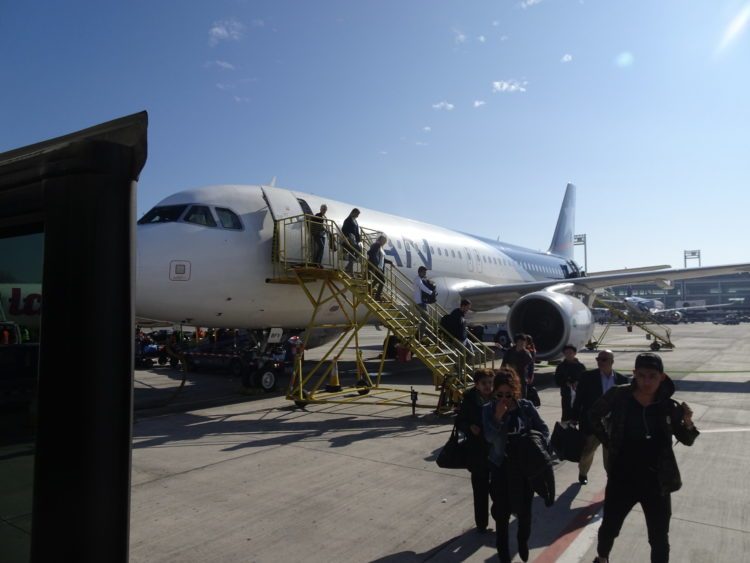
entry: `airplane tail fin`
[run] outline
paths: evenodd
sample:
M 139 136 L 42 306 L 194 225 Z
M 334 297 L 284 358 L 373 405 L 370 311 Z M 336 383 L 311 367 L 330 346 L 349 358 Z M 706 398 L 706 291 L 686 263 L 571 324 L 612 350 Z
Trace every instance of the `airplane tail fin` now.
M 563 257 L 569 260 L 574 258 L 574 247 L 573 243 L 575 216 L 575 199 L 576 187 L 572 183 L 568 183 L 553 237 L 548 253 Z

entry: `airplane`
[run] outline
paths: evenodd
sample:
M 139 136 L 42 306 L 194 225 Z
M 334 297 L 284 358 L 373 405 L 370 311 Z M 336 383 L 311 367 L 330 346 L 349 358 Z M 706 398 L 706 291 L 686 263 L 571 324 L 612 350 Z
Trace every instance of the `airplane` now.
M 750 271 L 750 264 L 654 271 L 636 270 L 587 276 L 573 259 L 573 242 L 576 187 L 568 183 L 549 250 L 542 252 L 298 191 L 265 185 L 217 185 L 185 190 L 166 197 L 138 221 L 136 313 L 141 317 L 205 326 L 261 330 L 276 328 L 299 331 L 308 325 L 313 308 L 302 290 L 295 285 L 268 283 L 273 278 L 272 249 L 275 220 L 311 213 L 325 203 L 328 208 L 327 217 L 340 226 L 354 207 L 360 208 L 359 225 L 387 235 L 386 255 L 408 278 L 416 277 L 418 266 L 425 266 L 438 291 L 438 301 L 447 311 L 455 308 L 463 297 L 471 300 L 473 313 L 467 319 L 472 324 L 505 323 L 511 334 L 522 332 L 533 335 L 539 360 L 558 358 L 567 343 L 580 348 L 592 337 L 594 322 L 590 307 L 597 289 L 619 285 L 683 279 Z M 318 322 L 341 323 L 346 319 L 337 306 L 320 312 Z
M 685 306 L 667 309 L 662 301 L 655 299 L 649 299 L 633 296 L 628 296 L 623 299 L 629 311 L 632 315 L 646 319 L 652 318 L 659 322 L 663 322 L 677 324 L 682 321 L 687 311 L 705 310 L 715 308 L 728 307 L 732 303 L 725 303 L 709 305 L 705 305 Z

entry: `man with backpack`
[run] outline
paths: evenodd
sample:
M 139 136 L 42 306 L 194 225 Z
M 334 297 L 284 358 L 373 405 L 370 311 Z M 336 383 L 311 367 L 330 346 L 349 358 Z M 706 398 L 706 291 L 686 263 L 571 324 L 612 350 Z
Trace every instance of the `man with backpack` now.
M 444 329 L 461 343 L 467 346 L 467 325 L 465 315 L 470 309 L 472 303 L 467 299 L 462 299 L 459 307 L 455 309 L 441 318 L 441 325 Z

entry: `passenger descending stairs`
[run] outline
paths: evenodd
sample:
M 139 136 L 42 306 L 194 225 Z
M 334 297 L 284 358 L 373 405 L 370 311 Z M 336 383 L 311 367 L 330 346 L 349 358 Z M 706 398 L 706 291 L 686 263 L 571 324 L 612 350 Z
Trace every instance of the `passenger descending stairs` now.
M 407 349 L 432 372 L 434 388 L 440 392 L 436 408 L 438 412 L 450 412 L 459 403 L 465 390 L 473 383 L 472 374 L 477 367 L 492 367 L 495 350 L 486 346 L 470 333 L 466 344 L 459 342 L 441 327 L 440 320 L 446 312 L 437 304 L 428 304 L 425 310 L 420 310 L 412 299 L 413 281 L 392 265 L 386 265 L 381 299 L 376 299 L 372 290 L 375 273 L 369 267 L 364 249 L 370 246 L 379 233 L 362 229 L 363 247 L 355 249 L 343 242 L 345 238 L 333 221 L 324 220 L 329 240 L 339 241 L 333 250 L 327 244 L 321 267 L 311 264 L 307 241 L 310 224 L 315 220 L 308 216 L 297 216 L 277 221 L 273 257 L 275 272 L 273 281 L 279 283 L 299 283 L 313 304 L 313 312 L 308 332 L 323 324 L 315 324 L 319 308 L 335 301 L 348 311 L 349 323 L 342 327 L 344 334 L 323 357 L 335 361 L 343 350 L 336 352 L 333 348 L 344 342 L 351 342 L 353 334 L 347 340 L 343 336 L 375 321 L 388 329 L 391 338 L 396 338 L 399 347 Z M 316 379 L 312 373 L 303 373 L 300 360 L 293 376 L 288 397 L 298 403 L 319 402 L 340 402 L 341 395 L 352 391 L 321 392 L 323 380 L 330 375 L 330 368 Z M 361 396 L 384 388 L 380 384 L 383 362 L 374 381 L 361 362 L 357 365 L 365 372 L 358 382 L 358 390 Z M 351 256 L 353 268 L 346 270 Z

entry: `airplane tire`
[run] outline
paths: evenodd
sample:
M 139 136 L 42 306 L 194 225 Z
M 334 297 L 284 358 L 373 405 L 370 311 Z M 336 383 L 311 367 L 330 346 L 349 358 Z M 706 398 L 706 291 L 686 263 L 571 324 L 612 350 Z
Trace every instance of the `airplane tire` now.
M 167 363 L 168 359 L 166 355 L 160 355 L 158 358 L 158 363 L 160 366 L 164 366 Z
M 276 372 L 271 369 L 263 369 L 257 371 L 253 376 L 253 385 L 260 388 L 267 393 L 273 392 L 276 388 L 277 378 Z
M 652 351 L 656 351 L 660 350 L 661 346 L 657 341 L 655 341 L 651 343 L 650 348 Z

